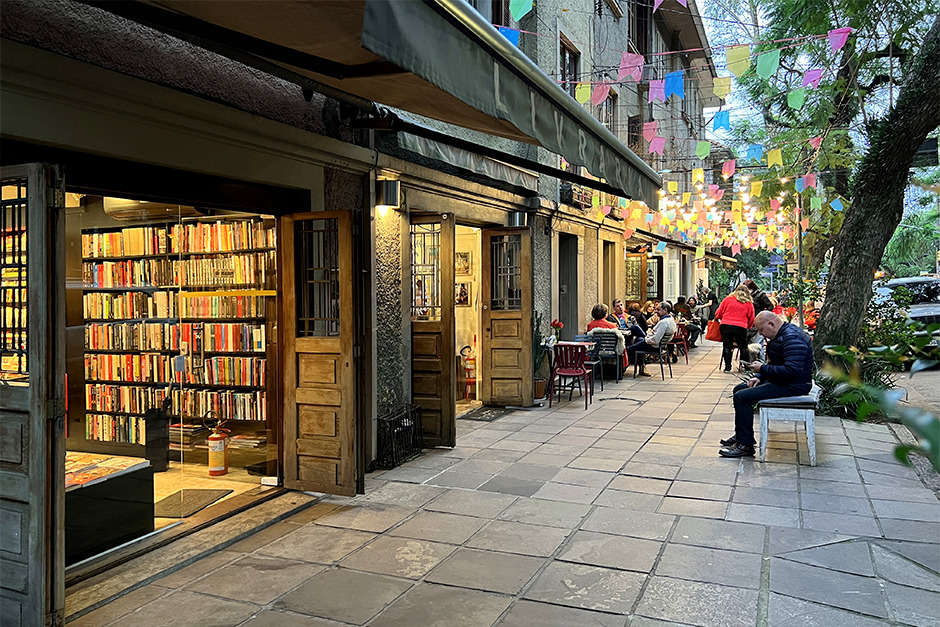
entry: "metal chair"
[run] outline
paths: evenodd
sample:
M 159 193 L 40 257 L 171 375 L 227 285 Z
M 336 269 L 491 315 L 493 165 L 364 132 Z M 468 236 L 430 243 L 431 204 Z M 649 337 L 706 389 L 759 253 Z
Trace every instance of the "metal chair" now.
M 670 347 L 674 346 L 678 348 L 682 348 L 687 365 L 689 362 L 688 358 L 689 348 L 688 344 L 689 332 L 685 324 L 677 324 L 677 328 L 672 340 L 667 343 Z
M 644 359 L 650 355 L 656 356 L 660 364 L 663 381 L 665 380 L 665 366 L 669 366 L 670 378 L 674 378 L 671 367 L 671 361 L 669 357 L 669 343 L 673 336 L 665 335 L 656 350 L 638 350 L 634 353 L 637 357 L 634 361 L 634 379 L 636 378 L 640 363 L 640 359 Z
M 556 379 L 563 377 L 570 377 L 577 380 L 584 379 L 585 410 L 587 409 L 591 393 L 593 378 L 590 370 L 585 367 L 587 353 L 585 345 L 555 345 L 554 350 L 554 364 L 549 383 L 549 407 L 551 407 Z
M 603 366 L 601 357 L 599 354 L 600 345 L 596 341 L 594 336 L 588 335 L 576 335 L 574 341 L 579 342 L 595 342 L 594 348 L 587 351 L 587 355 L 585 365 L 591 367 L 592 381 L 593 384 L 595 374 L 599 372 L 601 390 L 604 391 Z M 592 394 L 593 396 L 593 387 Z
M 622 377 L 623 355 L 617 353 L 617 349 L 618 339 L 616 333 L 597 332 L 590 336 L 593 340 L 597 342 L 598 353 L 602 361 L 606 359 L 613 359 L 616 370 L 616 379 L 619 383 Z

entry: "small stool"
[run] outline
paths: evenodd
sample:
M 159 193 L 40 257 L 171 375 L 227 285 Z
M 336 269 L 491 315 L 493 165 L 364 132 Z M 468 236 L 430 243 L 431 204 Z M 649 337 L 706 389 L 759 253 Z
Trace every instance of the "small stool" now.
M 767 447 L 769 420 L 804 421 L 811 466 L 816 466 L 815 429 L 814 422 L 815 412 L 822 389 L 815 382 L 809 393 L 805 395 L 769 399 L 758 402 L 756 406 L 760 417 L 760 452 L 759 461 L 764 462 Z

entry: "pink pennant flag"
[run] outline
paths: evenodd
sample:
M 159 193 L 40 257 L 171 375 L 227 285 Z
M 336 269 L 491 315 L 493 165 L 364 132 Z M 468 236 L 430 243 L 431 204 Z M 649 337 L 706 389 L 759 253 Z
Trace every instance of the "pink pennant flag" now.
M 823 72 L 823 68 L 815 68 L 806 71 L 803 76 L 802 83 L 803 88 L 810 86 L 814 89 L 818 88 L 819 83 Z
M 725 220 L 729 222 L 733 222 L 734 221 L 733 214 L 731 211 L 725 211 Z
M 685 8 L 688 8 L 688 0 L 678 0 L 679 4 Z
M 812 174 L 807 174 L 803 177 L 804 181 L 805 188 L 813 187 L 811 188 L 817 189 L 816 176 L 815 172 Z
M 740 254 L 741 252 L 741 247 L 739 244 L 735 244 L 731 246 L 732 252 L 732 256 L 736 256 Z
M 649 85 L 648 102 L 652 103 L 656 98 L 662 102 L 665 102 L 665 79 L 661 80 L 650 80 Z
M 722 176 L 725 178 L 729 178 L 733 176 L 735 172 L 736 168 L 736 159 L 732 159 L 724 162 L 722 168 Z
M 635 230 L 630 228 L 626 228 L 623 233 L 625 239 L 629 239 L 634 234 Z
M 635 81 L 641 81 L 644 63 L 644 56 L 640 54 L 634 54 L 627 52 L 623 53 L 619 71 L 618 80 L 622 80 L 629 75 Z
M 774 211 L 769 211 L 766 215 L 767 220 L 770 222 L 774 221 L 776 218 L 776 212 Z
M 715 201 L 720 201 L 723 197 L 724 192 L 725 194 L 725 189 L 719 189 L 715 195 L 714 194 Z
M 591 97 L 591 101 L 594 106 L 598 106 L 606 100 L 610 91 L 610 86 L 604 82 L 595 86 L 594 90 Z
M 780 208 L 780 202 L 776 199 L 771 199 L 770 203 L 772 211 L 778 211 Z
M 709 184 L 708 189 L 709 187 L 709 194 L 710 196 L 714 196 L 717 192 L 719 188 L 719 185 L 715 184 Z
M 643 124 L 643 132 L 644 138 L 647 142 L 651 142 L 656 135 L 658 130 L 658 121 L 652 121 Z
M 809 228 L 809 220 L 808 218 L 800 221 L 800 223 L 799 223 L 801 227 L 804 232 L 808 230 Z
M 654 0 L 653 12 L 655 12 L 659 8 L 663 1 L 664 0 Z
M 654 137 L 650 143 L 649 150 L 651 154 L 656 153 L 662 156 L 664 152 L 665 142 L 665 138 L 661 137 Z
M 852 33 L 854 29 L 850 27 L 846 27 L 837 29 L 828 31 L 828 36 L 832 52 L 835 52 L 841 49 L 846 44 L 848 36 Z
M 808 140 L 808 142 L 813 149 L 818 149 L 822 142 L 823 138 L 822 136 L 812 138 Z

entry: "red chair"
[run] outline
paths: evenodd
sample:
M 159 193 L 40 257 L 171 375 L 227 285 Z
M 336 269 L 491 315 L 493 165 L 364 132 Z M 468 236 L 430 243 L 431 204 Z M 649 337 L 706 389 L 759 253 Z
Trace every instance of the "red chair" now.
M 688 358 L 689 348 L 688 344 L 689 332 L 685 324 L 677 324 L 677 328 L 672 340 L 668 342 L 668 346 L 682 347 L 687 365 L 689 362 Z
M 587 355 L 586 346 L 582 345 L 555 345 L 554 350 L 554 363 L 549 383 L 549 407 L 551 407 L 556 380 L 561 377 L 579 378 L 584 380 L 585 409 L 588 409 L 589 398 L 591 394 L 591 387 L 593 383 L 591 371 L 586 368 L 585 364 Z

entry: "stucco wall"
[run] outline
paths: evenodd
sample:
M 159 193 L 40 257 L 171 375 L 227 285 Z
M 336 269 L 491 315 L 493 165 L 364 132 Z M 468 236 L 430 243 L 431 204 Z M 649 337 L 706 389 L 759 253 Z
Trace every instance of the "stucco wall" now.
M 373 306 L 375 329 L 376 360 L 374 366 L 377 416 L 382 416 L 399 407 L 407 401 L 404 380 L 406 372 L 406 346 L 402 322 L 408 319 L 403 310 L 403 277 L 402 256 L 403 216 L 395 211 L 390 211 L 383 215 L 375 215 L 375 301 Z

